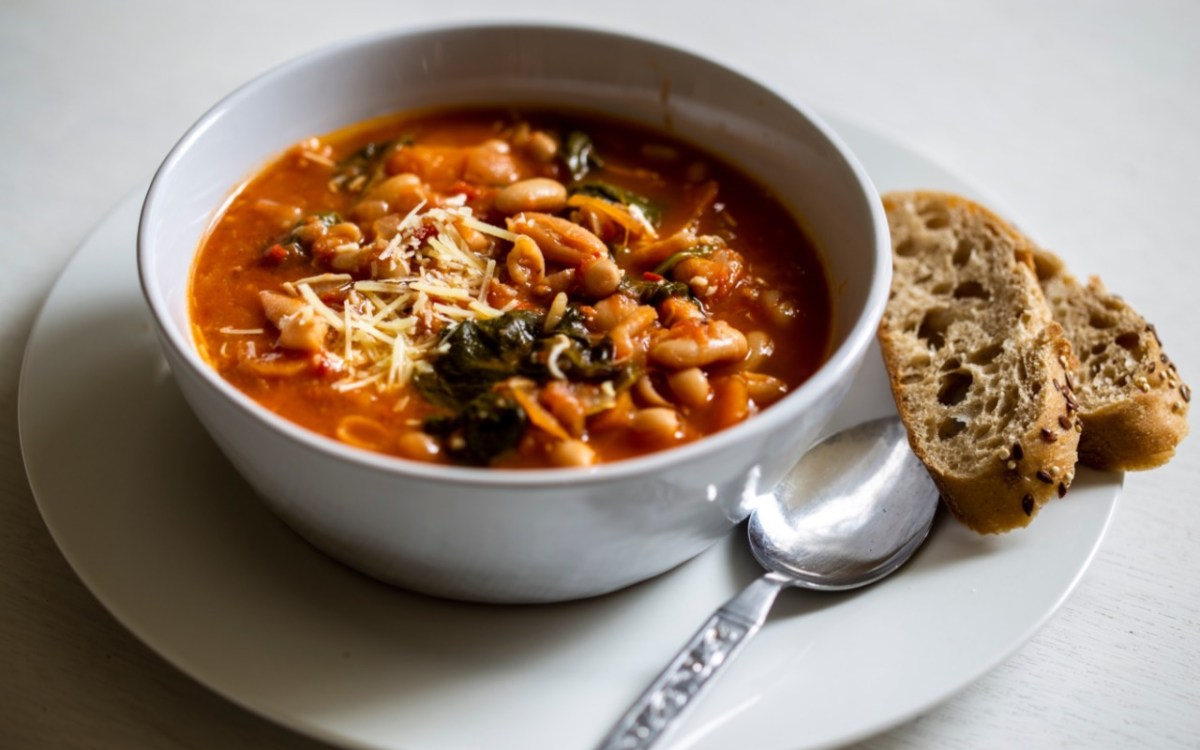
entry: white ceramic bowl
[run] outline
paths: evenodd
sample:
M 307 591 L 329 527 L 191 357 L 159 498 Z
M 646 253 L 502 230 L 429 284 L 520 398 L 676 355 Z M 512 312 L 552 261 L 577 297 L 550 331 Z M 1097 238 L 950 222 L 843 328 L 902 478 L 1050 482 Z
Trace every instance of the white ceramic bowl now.
M 187 401 L 229 459 L 274 511 L 302 536 L 331 555 L 384 581 L 436 595 L 491 602 L 544 602 L 602 594 L 657 575 L 697 555 L 745 517 L 754 498 L 769 490 L 815 437 L 842 399 L 874 333 L 890 283 L 890 244 L 876 193 L 864 172 L 836 136 L 806 108 L 704 58 L 651 42 L 598 31 L 556 27 L 487 25 L 446 27 L 386 34 L 319 50 L 264 74 L 223 99 L 188 131 L 159 168 L 143 206 L 137 246 L 141 283 L 172 371 Z M 773 188 L 815 239 L 827 265 L 834 301 L 834 353 L 809 381 L 760 415 L 705 440 L 648 456 L 588 469 L 505 471 L 425 465 L 361 451 L 307 431 L 267 411 L 225 382 L 197 354 L 190 329 L 187 300 L 190 269 L 201 238 L 234 186 L 295 141 L 377 115 L 438 105 L 515 103 L 582 106 L 663 128 L 724 155 Z

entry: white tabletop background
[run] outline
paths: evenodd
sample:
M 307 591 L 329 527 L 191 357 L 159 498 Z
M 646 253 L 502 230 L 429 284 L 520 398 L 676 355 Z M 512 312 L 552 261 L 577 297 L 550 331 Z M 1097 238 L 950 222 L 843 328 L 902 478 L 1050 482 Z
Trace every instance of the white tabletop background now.
M 0 443 L 0 748 L 317 748 L 321 745 L 240 710 L 164 663 L 113 620 L 68 568 L 41 521 L 22 466 L 16 414 L 20 362 L 34 316 L 54 280 L 90 228 L 147 179 L 180 134 L 216 100 L 251 76 L 314 47 L 369 32 L 444 19 L 504 18 L 570 21 L 635 32 L 709 54 L 792 96 L 895 136 L 986 189 L 1081 275 L 1098 274 L 1155 323 L 1185 378 L 1200 385 L 1200 198 L 1200 4 L 1193 2 L 975 2 L 626 2 L 340 2 L 217 0 L 190 3 L 5 0 L 0 6 Z M 1113 525 L 1088 573 L 1057 615 L 1018 652 L 948 702 L 862 745 L 867 748 L 1200 747 L 1200 436 L 1194 434 L 1165 469 L 1129 475 Z

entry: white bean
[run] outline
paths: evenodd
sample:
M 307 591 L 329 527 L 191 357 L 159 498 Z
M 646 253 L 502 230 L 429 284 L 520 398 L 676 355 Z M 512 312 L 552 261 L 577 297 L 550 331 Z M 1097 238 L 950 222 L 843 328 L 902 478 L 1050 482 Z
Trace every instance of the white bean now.
M 742 375 L 745 382 L 748 395 L 759 407 L 764 407 L 773 403 L 787 394 L 788 390 L 786 383 L 776 377 L 759 373 L 747 372 Z
M 649 377 L 643 374 L 634 385 L 634 389 L 640 401 L 645 404 L 656 407 L 670 407 L 672 403 L 660 394 Z
M 328 330 L 328 324 L 322 319 L 310 313 L 305 304 L 299 299 L 267 290 L 259 292 L 260 302 L 266 316 L 280 332 L 279 345 L 285 348 L 301 351 L 318 352 L 323 350 L 325 337 Z
M 697 408 L 707 403 L 711 395 L 711 388 L 706 374 L 699 367 L 692 367 L 670 373 L 667 377 L 668 383 L 672 391 L 681 403 L 689 407 Z
M 739 366 L 739 370 L 750 371 L 755 371 L 771 357 L 774 352 L 774 342 L 768 334 L 760 330 L 756 330 L 746 334 L 748 349 L 746 357 Z
M 663 407 L 654 407 L 639 410 L 633 415 L 630 426 L 638 435 L 658 443 L 672 442 L 678 439 L 680 426 L 678 416 L 674 409 Z
M 558 152 L 558 144 L 554 137 L 547 133 L 539 130 L 530 134 L 529 140 L 527 146 L 531 155 L 540 161 L 545 162 L 550 162 L 555 158 Z
M 520 176 L 508 143 L 500 140 L 493 139 L 469 150 L 464 170 L 464 177 L 468 182 L 495 185 L 507 185 L 516 182 Z
M 633 299 L 623 294 L 614 294 L 601 300 L 594 305 L 595 315 L 593 322 L 598 330 L 604 332 L 609 331 L 632 313 L 639 306 Z
M 788 326 L 794 321 L 797 314 L 797 308 L 791 300 L 785 299 L 780 291 L 772 289 L 763 293 L 760 298 L 764 311 L 775 326 L 782 328 Z
M 293 205 L 280 203 L 269 199 L 259 199 L 255 204 L 255 209 L 261 214 L 275 221 L 281 229 L 287 229 L 293 227 L 301 218 L 303 213 L 301 208 Z
M 433 437 L 423 432 L 413 431 L 402 434 L 396 441 L 397 452 L 403 457 L 415 460 L 432 461 L 441 453 L 441 447 Z
M 746 338 L 742 333 L 723 321 L 711 321 L 699 331 L 688 325 L 672 330 L 671 334 L 654 345 L 649 352 L 650 359 L 656 363 L 672 369 L 682 369 L 704 366 L 718 362 L 730 362 L 744 359 L 748 349 Z
M 555 466 L 566 467 L 589 466 L 597 462 L 596 452 L 584 442 L 572 439 L 558 441 L 551 447 L 549 456 L 550 460 Z
M 601 299 L 609 297 L 616 291 L 625 273 L 611 258 L 601 257 L 592 262 L 585 263 L 582 269 L 582 289 L 585 295 L 592 299 Z
M 391 209 L 400 212 L 406 213 L 428 197 L 422 185 L 421 179 L 414 173 L 402 173 L 389 178 L 370 189 L 368 197 L 386 202 Z
M 390 208 L 386 201 L 379 199 L 367 199 L 356 204 L 350 211 L 351 217 L 358 223 L 365 224 L 380 219 L 389 214 Z
M 497 210 L 506 215 L 510 215 L 526 211 L 554 213 L 565 207 L 567 199 L 567 190 L 561 183 L 554 179 L 538 177 L 517 181 L 503 188 L 496 193 L 494 205 Z

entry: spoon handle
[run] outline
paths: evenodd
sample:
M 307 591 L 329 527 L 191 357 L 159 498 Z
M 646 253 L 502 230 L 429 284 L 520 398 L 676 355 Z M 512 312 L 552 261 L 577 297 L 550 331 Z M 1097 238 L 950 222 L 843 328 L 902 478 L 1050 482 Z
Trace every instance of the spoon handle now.
M 775 573 L 768 573 L 753 582 L 718 609 L 694 635 L 616 724 L 599 746 L 599 750 L 649 750 L 673 729 L 752 636 L 760 630 L 778 593 L 788 580 Z

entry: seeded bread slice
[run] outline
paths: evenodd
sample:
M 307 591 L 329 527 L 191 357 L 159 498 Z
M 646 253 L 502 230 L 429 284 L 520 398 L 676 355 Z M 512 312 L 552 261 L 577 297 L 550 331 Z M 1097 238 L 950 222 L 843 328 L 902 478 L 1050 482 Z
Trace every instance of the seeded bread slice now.
M 1083 430 L 1079 445 L 1080 463 L 1097 468 L 1113 470 L 1140 470 L 1162 465 L 1173 456 L 1176 446 L 1187 434 L 1187 413 L 1192 391 L 1179 377 L 1175 366 L 1164 353 L 1155 328 L 1120 298 L 1108 292 L 1098 278 L 1093 277 L 1085 287 L 1068 273 L 1060 259 L 1046 250 L 1036 250 L 1034 257 L 1038 278 L 1055 320 L 1063 326 L 1079 361 L 1070 381 L 1080 408 Z
M 1070 345 L 1051 316 L 1034 272 L 1034 245 L 989 210 L 958 196 L 933 192 L 893 193 L 883 197 L 893 241 L 894 277 L 890 298 L 878 334 L 895 401 L 916 455 L 926 464 L 948 508 L 968 526 L 979 533 L 998 533 L 1025 526 L 1052 496 L 1065 494 L 1073 477 L 1079 434 L 1065 369 L 1074 366 Z

